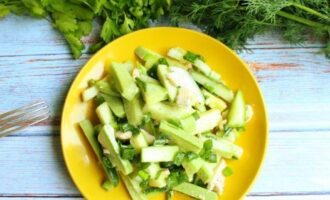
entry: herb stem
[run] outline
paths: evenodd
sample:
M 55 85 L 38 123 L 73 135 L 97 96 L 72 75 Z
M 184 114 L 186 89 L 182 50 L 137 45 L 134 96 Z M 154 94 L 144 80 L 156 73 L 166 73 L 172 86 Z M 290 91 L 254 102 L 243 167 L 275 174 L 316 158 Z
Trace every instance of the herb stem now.
M 291 5 L 307 12 L 311 14 L 319 17 L 320 18 L 324 19 L 328 21 L 330 21 L 330 17 L 319 12 L 315 10 L 301 4 L 293 2 Z
M 327 26 L 323 24 L 306 19 L 292 14 L 290 14 L 284 11 L 278 11 L 276 14 L 282 17 L 284 17 L 291 20 L 304 24 L 308 26 L 318 28 L 327 30 L 330 29 L 330 26 Z

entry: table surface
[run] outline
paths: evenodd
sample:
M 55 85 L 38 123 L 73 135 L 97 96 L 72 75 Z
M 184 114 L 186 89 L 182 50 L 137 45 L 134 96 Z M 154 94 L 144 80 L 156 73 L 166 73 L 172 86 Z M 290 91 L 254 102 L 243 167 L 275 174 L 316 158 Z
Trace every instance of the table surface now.
M 319 49 L 325 45 L 315 41 L 310 41 L 298 46 L 293 46 L 282 41 L 277 33 L 272 32 L 258 37 L 250 41 L 248 46 L 253 52 L 243 52 L 239 55 L 249 64 L 250 68 L 258 80 L 265 98 L 270 123 L 269 144 L 266 160 L 261 173 L 246 199 L 269 200 L 330 199 L 330 60 L 326 59 Z M 0 113 L 31 102 L 37 100 L 46 100 L 50 106 L 52 115 L 51 119 L 7 137 L 0 139 L 0 200 L 7 199 L 81 199 L 81 195 L 72 182 L 64 163 L 60 146 L 60 134 L 59 127 L 63 101 L 71 83 L 78 72 L 91 55 L 85 54 L 78 60 L 73 60 L 61 35 L 55 31 L 46 20 L 39 20 L 23 17 L 10 16 L 0 22 Z M 89 37 L 84 39 L 87 44 L 93 43 L 95 38 Z

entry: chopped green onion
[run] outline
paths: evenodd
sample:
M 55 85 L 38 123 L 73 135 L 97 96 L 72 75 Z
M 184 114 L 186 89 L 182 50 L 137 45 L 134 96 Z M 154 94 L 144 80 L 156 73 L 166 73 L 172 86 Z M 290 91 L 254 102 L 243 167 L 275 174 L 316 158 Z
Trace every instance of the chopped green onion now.
M 155 65 L 151 67 L 147 72 L 148 75 L 153 78 L 158 79 L 157 72 L 158 65 Z
M 149 175 L 145 170 L 141 170 L 138 172 L 138 176 L 142 178 L 142 180 L 148 180 L 149 179 Z
M 213 163 L 217 162 L 217 158 L 216 154 L 212 153 L 212 151 L 213 143 L 211 139 L 207 140 L 206 140 L 203 145 L 203 148 L 200 153 L 200 157 L 209 162 Z
M 102 184 L 102 188 L 107 191 L 109 191 L 113 186 L 109 180 L 105 180 Z
M 168 122 L 174 125 L 179 128 L 182 128 L 180 121 L 176 120 L 172 119 L 174 120 L 168 120 Z
M 149 179 L 145 180 L 142 180 L 141 184 L 140 182 L 140 187 L 143 189 L 147 188 L 149 184 Z
M 119 125 L 119 130 L 123 132 L 131 131 L 133 135 L 135 135 L 139 133 L 140 133 L 140 129 L 128 123 L 124 123 L 126 124 Z
M 236 160 L 238 160 L 238 157 L 234 156 L 233 155 L 231 159 Z
M 139 170 L 143 170 L 149 167 L 151 163 L 143 163 L 142 162 L 138 163 L 138 166 L 137 166 Z
M 167 185 L 169 189 L 170 187 L 170 189 L 184 182 L 187 182 L 188 181 L 188 177 L 184 170 L 176 169 L 178 170 L 173 170 L 170 174 L 167 180 Z
M 189 161 L 191 161 L 197 158 L 198 158 L 198 154 L 197 154 L 193 152 L 190 151 L 186 153 L 186 159 Z
M 105 102 L 105 100 L 103 96 L 99 94 L 95 97 L 95 101 L 97 106 L 100 105 Z
M 98 133 L 99 133 L 102 127 L 102 125 L 100 124 L 96 125 L 94 127 L 95 132 Z
M 173 198 L 173 191 L 171 190 L 169 191 L 167 191 L 166 194 L 166 200 L 172 200 Z
M 169 65 L 166 59 L 164 58 L 160 58 L 158 62 L 160 64 L 166 65 L 169 66 Z
M 224 132 L 223 136 L 228 136 L 228 135 L 233 129 L 230 127 L 225 127 L 224 130 Z
M 189 51 L 187 51 L 187 52 L 184 56 L 183 58 L 188 61 L 194 63 L 196 59 L 201 59 L 199 60 L 205 61 L 205 59 L 200 55 L 193 53 Z
M 167 187 L 160 188 L 154 187 L 148 187 L 144 189 L 143 192 L 147 194 L 157 192 L 163 192 L 167 191 Z
M 156 138 L 153 144 L 155 146 L 161 146 L 166 144 L 170 141 L 169 140 L 165 135 L 161 135 L 157 138 Z
M 224 168 L 222 172 L 225 177 L 229 177 L 229 176 L 233 175 L 234 172 L 233 171 L 230 167 L 226 166 L 228 167 Z
M 196 120 L 200 118 L 199 114 L 197 113 L 199 112 L 196 112 L 192 113 L 192 115 Z
M 92 79 L 91 78 L 88 82 L 88 86 L 91 87 L 96 84 L 96 80 Z
M 120 150 L 120 154 L 123 159 L 129 160 L 133 160 L 134 157 L 136 153 L 134 148 L 130 145 L 126 146 L 124 145 L 120 145 L 121 149 Z
M 173 163 L 178 166 L 180 166 L 185 157 L 185 153 L 183 152 L 178 152 L 175 157 Z
M 102 159 L 103 165 L 105 166 L 105 170 L 108 172 L 106 173 L 112 178 L 109 180 L 112 186 L 117 186 L 119 183 L 119 178 L 118 174 L 109 157 L 107 156 L 103 156 Z
M 144 114 L 140 127 L 143 127 L 150 122 L 151 122 L 151 113 L 147 113 L 145 116 Z
M 208 161 L 212 163 L 216 163 L 217 161 L 217 155 L 213 153 L 208 157 L 207 161 Z

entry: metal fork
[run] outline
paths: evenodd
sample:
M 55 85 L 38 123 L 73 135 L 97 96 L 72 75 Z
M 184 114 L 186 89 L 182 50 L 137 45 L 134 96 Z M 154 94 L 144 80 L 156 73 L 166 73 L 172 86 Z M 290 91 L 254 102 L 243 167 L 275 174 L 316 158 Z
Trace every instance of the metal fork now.
M 21 107 L 5 113 L 1 114 L 0 115 L 0 138 L 8 135 L 12 133 L 20 130 L 27 127 L 38 123 L 49 118 L 50 114 L 50 112 L 48 106 L 45 101 L 38 101 L 22 107 Z

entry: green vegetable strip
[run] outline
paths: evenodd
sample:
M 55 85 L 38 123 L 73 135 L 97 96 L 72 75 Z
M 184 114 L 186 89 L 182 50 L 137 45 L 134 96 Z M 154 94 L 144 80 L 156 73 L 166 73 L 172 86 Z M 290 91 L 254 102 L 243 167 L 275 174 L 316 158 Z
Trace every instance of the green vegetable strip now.
M 174 186 L 174 190 L 188 195 L 195 198 L 202 200 L 216 200 L 217 198 L 217 194 L 214 192 L 210 191 L 206 189 L 190 183 L 183 183 L 179 185 L 175 187 Z
M 102 164 L 102 166 L 107 175 L 108 179 L 103 185 L 105 189 L 110 189 L 109 183 L 113 186 L 117 186 L 119 182 L 118 177 L 118 175 L 116 171 L 113 167 L 111 161 L 105 157 L 102 156 L 102 151 L 100 146 L 96 138 L 97 134 L 95 133 L 94 128 L 92 124 L 89 120 L 84 120 L 80 122 L 80 126 L 89 142 L 93 149 L 98 159 Z

